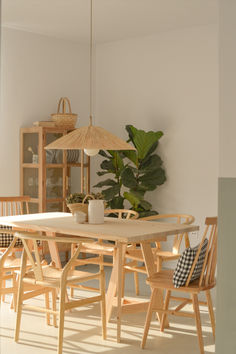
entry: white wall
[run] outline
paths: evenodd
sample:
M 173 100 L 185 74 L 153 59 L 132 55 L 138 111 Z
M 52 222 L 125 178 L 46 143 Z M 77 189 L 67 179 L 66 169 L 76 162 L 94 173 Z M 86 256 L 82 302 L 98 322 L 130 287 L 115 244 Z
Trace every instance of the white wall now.
M 197 225 L 203 223 L 204 217 L 217 214 L 218 143 L 218 58 L 217 27 L 212 25 L 167 32 L 152 36 L 109 43 L 97 46 L 96 57 L 96 123 L 107 128 L 121 137 L 126 138 L 125 125 L 132 124 L 138 128 L 148 130 L 163 130 L 164 134 L 160 141 L 158 151 L 163 160 L 167 175 L 167 182 L 155 191 L 147 195 L 148 199 L 152 202 L 155 209 L 161 213 L 174 212 L 190 213 L 195 216 Z
M 82 126 L 88 123 L 89 107 L 89 51 L 87 46 L 31 33 L 9 29 L 3 29 L 1 45 L 2 55 L 1 80 L 2 104 L 0 124 L 0 164 L 2 173 L 0 179 L 0 195 L 14 195 L 19 194 L 19 131 L 21 127 L 31 126 L 34 121 L 48 119 L 51 113 L 55 113 L 57 108 L 57 102 L 61 96 L 68 96 L 71 100 L 72 108 L 73 112 L 78 113 L 79 117 L 78 124 Z

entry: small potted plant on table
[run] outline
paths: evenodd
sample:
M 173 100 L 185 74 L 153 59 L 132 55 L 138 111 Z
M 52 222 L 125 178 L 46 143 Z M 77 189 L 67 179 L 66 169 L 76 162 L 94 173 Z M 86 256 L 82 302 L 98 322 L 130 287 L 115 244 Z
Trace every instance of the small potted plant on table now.
M 73 215 L 76 211 L 84 212 L 86 215 L 86 221 L 88 221 L 88 203 L 89 199 L 99 200 L 103 200 L 104 198 L 103 194 L 99 193 L 95 193 L 87 194 L 87 195 L 83 193 L 72 193 L 74 194 L 70 194 L 66 199 L 67 206 Z

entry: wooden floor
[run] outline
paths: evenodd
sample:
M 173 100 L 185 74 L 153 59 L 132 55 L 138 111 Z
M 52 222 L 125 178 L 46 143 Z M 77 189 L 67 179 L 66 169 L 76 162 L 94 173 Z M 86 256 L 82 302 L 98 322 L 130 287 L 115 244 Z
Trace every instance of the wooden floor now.
M 170 317 L 170 328 L 163 333 L 159 333 L 159 324 L 155 321 L 152 322 L 145 350 L 140 349 L 140 344 L 143 332 L 145 317 L 144 313 L 132 315 L 125 315 L 122 319 L 122 343 L 116 343 L 116 329 L 114 316 L 108 326 L 108 341 L 103 341 L 101 337 L 101 332 L 100 309 L 98 304 L 93 304 L 86 307 L 74 310 L 67 314 L 65 321 L 64 346 L 63 353 L 72 354 L 115 353 L 122 353 L 124 350 L 126 354 L 136 353 L 148 354 L 152 353 L 165 354 L 182 354 L 184 353 L 199 354 L 198 343 L 193 319 Z M 0 314 L 0 354 L 39 354 L 56 353 L 57 339 L 57 329 L 51 326 L 46 326 L 44 315 L 40 313 L 23 312 L 20 339 L 18 345 L 13 341 L 16 314 L 9 309 L 9 304 L 5 303 L 1 305 Z M 215 353 L 215 348 L 208 316 L 202 307 L 201 317 L 203 325 L 203 332 L 205 348 L 205 353 Z M 133 279 L 129 276 L 127 280 L 127 292 L 134 297 Z M 144 284 L 141 288 L 142 298 L 149 298 L 149 288 Z M 39 297 L 33 301 L 44 304 L 43 298 Z M 82 291 L 76 291 L 76 297 L 84 296 Z M 109 268 L 107 268 L 108 277 L 109 279 Z

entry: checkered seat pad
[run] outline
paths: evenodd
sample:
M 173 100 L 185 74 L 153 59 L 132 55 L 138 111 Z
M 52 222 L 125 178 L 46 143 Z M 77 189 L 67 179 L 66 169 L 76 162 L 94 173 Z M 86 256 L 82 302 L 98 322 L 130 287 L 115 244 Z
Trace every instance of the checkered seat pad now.
M 11 234 L 4 233 L 4 229 L 10 230 L 13 228 L 9 226 L 0 225 L 0 247 L 4 247 L 5 248 L 9 247 L 10 244 L 14 237 L 14 236 L 15 235 Z M 23 245 L 21 240 L 19 238 L 16 242 L 15 247 L 22 247 Z
M 178 288 L 185 285 L 187 281 L 190 271 L 198 250 L 199 246 L 200 245 L 198 245 L 193 248 L 190 247 L 186 249 L 180 257 L 179 259 L 173 275 L 173 283 L 176 288 Z M 202 246 L 198 260 L 195 267 L 192 275 L 191 280 L 192 281 L 200 277 L 204 261 L 208 243 L 208 239 L 205 239 Z

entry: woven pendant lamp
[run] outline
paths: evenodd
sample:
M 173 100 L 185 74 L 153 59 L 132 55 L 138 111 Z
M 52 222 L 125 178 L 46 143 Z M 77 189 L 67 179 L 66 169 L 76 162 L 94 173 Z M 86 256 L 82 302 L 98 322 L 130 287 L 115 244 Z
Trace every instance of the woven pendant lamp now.
M 101 149 L 102 150 L 135 150 L 135 148 L 126 142 L 101 127 L 90 124 L 89 126 L 79 128 L 74 130 L 68 134 L 56 140 L 45 147 L 47 149 L 63 149 L 61 150 L 70 149 L 79 149 L 87 151 L 89 156 L 94 156 L 90 154 L 90 150 L 96 150 L 97 152 Z
M 93 22 L 93 5 L 92 0 L 90 0 L 90 63 L 90 125 L 85 127 L 78 128 L 74 130 L 68 134 L 56 140 L 45 147 L 45 149 L 60 149 L 64 150 L 71 149 L 78 149 L 83 150 L 89 156 L 93 156 L 97 154 L 101 150 L 135 150 L 135 148 L 129 144 L 103 128 L 96 126 L 92 126 L 92 90 L 93 56 L 93 30 L 92 26 Z

